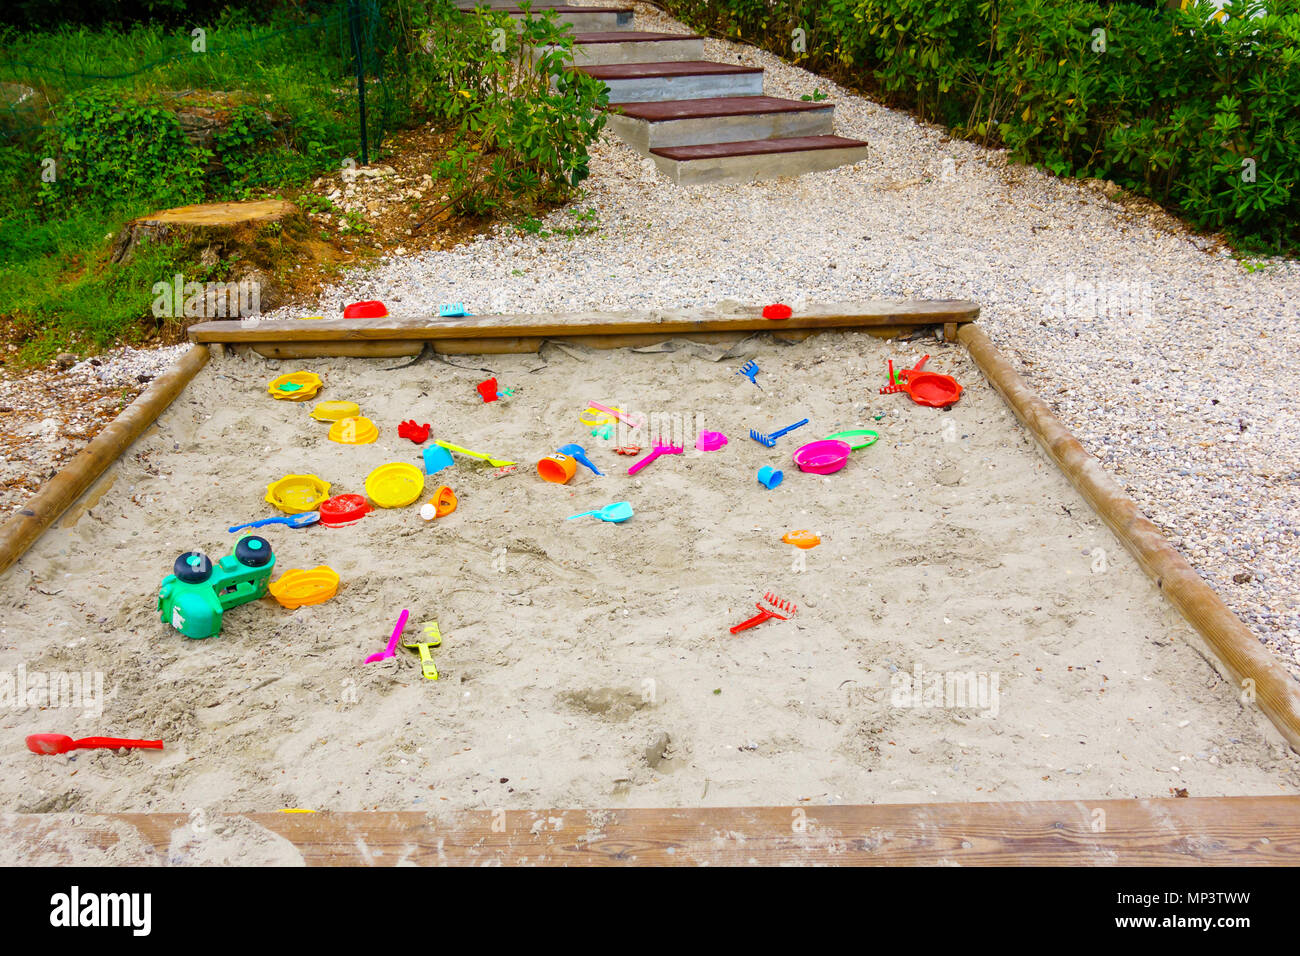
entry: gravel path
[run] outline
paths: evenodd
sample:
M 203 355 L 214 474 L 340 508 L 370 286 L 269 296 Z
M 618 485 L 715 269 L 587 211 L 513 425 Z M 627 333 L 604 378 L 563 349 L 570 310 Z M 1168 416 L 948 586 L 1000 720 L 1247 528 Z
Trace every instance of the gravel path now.
M 1006 162 L 1004 154 L 962 142 L 750 47 L 709 40 L 707 58 L 764 66 L 768 94 L 797 98 L 820 87 L 836 103 L 836 133 L 869 141 L 873 156 L 864 163 L 781 183 L 678 188 L 659 178 L 651 165 L 607 132 L 595 150 L 585 200 L 547 219 L 552 235 L 524 235 L 511 228 L 454 249 L 394 259 L 329 291 L 312 310 L 338 314 L 345 302 L 379 297 L 399 314 L 434 314 L 439 303 L 464 302 L 472 313 L 713 305 L 728 298 L 754 303 L 899 297 L 968 298 L 982 305 L 981 324 L 1043 397 L 1243 619 L 1300 677 L 1300 447 L 1296 413 L 1283 388 L 1300 347 L 1300 263 L 1283 260 L 1248 269 L 1211 240 L 1192 236 L 1149 204 L 1131 202 L 1107 184 L 1066 182 Z M 690 32 L 652 8 L 638 3 L 638 29 Z M 572 213 L 594 209 L 600 226 L 592 234 L 563 234 L 585 226 Z

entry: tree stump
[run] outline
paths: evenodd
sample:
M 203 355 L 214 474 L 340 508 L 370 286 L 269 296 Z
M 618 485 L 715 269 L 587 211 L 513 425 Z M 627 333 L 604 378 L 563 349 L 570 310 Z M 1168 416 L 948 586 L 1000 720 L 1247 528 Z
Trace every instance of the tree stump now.
M 278 200 L 204 204 L 163 210 L 132 221 L 116 237 L 111 253 L 111 261 L 118 264 L 129 261 L 140 243 L 146 241 L 183 241 L 219 250 L 250 244 L 265 227 L 275 224 L 286 225 L 288 221 L 299 216 L 298 206 L 290 202 Z

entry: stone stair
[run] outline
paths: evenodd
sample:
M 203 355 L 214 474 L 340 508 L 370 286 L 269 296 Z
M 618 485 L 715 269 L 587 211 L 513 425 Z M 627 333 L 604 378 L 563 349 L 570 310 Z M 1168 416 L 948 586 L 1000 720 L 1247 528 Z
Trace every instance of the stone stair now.
M 867 159 L 867 143 L 834 135 L 834 105 L 828 102 L 806 102 L 763 95 L 763 69 L 703 60 L 703 37 L 636 31 L 631 10 L 614 7 L 579 7 L 541 1 L 533 5 L 534 14 L 549 9 L 573 28 L 575 69 L 603 82 L 609 91 L 609 126 L 634 149 L 650 158 L 669 179 L 682 185 L 754 181 L 829 169 Z M 522 16 L 516 0 L 463 0 L 462 11 L 485 6 Z

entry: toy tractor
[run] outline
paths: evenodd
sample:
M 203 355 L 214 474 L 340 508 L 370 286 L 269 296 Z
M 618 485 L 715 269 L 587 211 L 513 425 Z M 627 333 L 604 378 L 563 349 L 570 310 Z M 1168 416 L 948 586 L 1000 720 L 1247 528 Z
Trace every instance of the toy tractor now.
M 266 594 L 276 558 L 267 540 L 251 535 L 240 539 L 232 554 L 221 558 L 215 568 L 205 554 L 195 551 L 179 555 L 174 565 L 174 573 L 166 576 L 161 583 L 158 602 L 162 620 L 191 639 L 202 639 L 220 634 L 224 610 L 259 599 Z

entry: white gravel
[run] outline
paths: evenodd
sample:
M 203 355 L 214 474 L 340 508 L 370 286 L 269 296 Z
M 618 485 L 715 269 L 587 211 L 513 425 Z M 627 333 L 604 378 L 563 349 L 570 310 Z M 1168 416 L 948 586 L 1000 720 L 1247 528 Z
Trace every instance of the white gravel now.
M 905 297 L 972 299 L 982 306 L 981 324 L 1058 414 L 1294 674 L 1300 675 L 1300 446 L 1291 392 L 1300 339 L 1300 263 L 1275 260 L 1253 270 L 1230 256 L 1216 241 L 1190 235 L 1170 219 L 1107 198 L 1114 188 L 1063 181 L 1007 162 L 1003 153 L 965 143 L 753 48 L 710 40 L 707 58 L 764 66 L 767 94 L 796 97 L 820 87 L 836 105 L 836 133 L 869 141 L 873 155 L 857 166 L 766 184 L 680 188 L 657 177 L 652 166 L 607 132 L 595 150 L 585 198 L 546 220 L 552 236 L 528 236 L 509 228 L 460 248 L 391 260 L 327 292 L 318 307 L 336 315 L 346 302 L 378 297 L 400 314 L 435 314 L 440 303 L 464 302 L 471 313 L 604 310 L 714 304 L 728 298 L 754 303 Z M 651 8 L 638 4 L 638 28 L 687 31 Z M 579 225 L 572 212 L 591 209 L 599 215 L 598 233 L 568 237 L 558 231 Z

